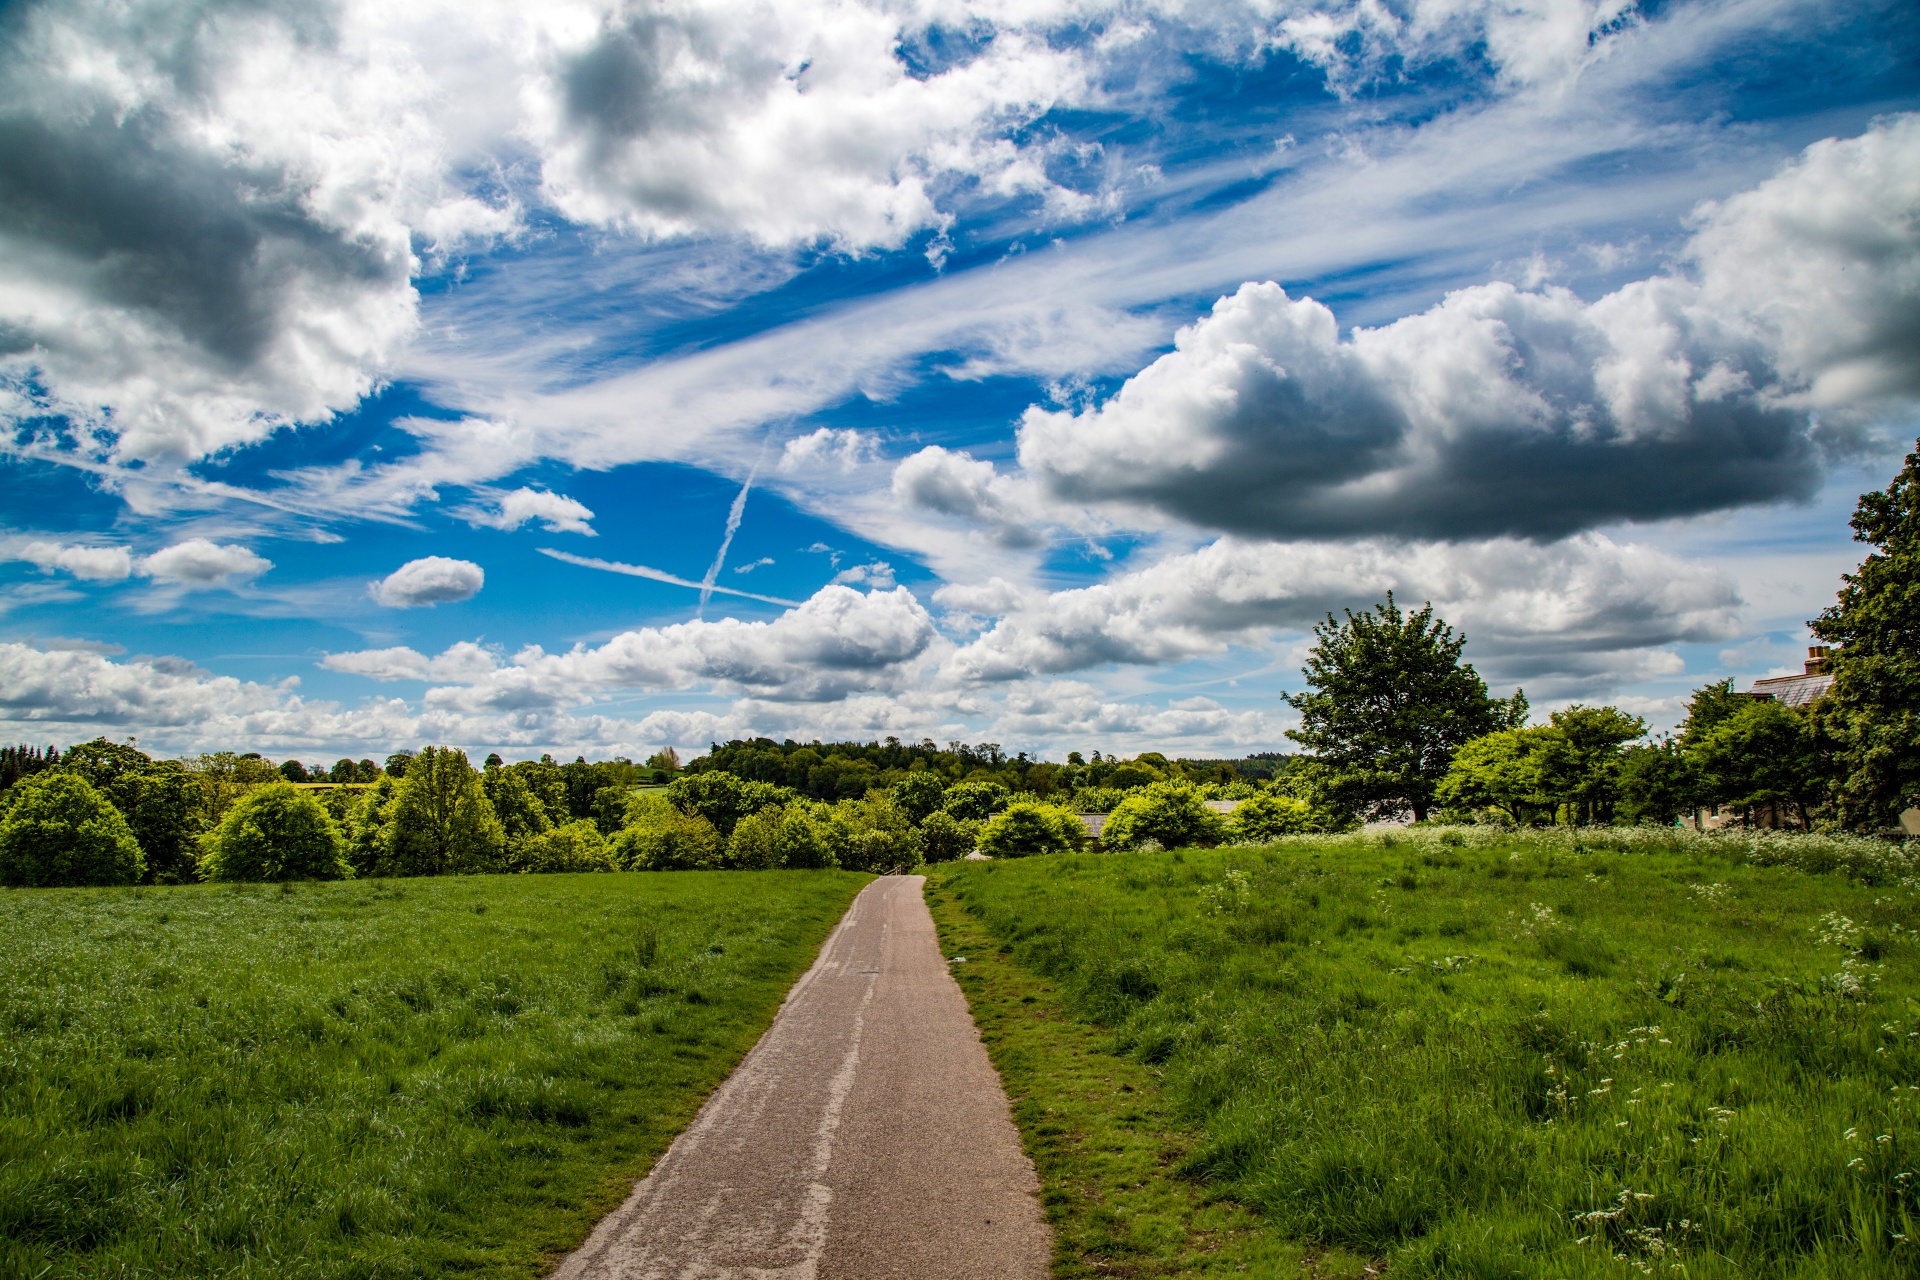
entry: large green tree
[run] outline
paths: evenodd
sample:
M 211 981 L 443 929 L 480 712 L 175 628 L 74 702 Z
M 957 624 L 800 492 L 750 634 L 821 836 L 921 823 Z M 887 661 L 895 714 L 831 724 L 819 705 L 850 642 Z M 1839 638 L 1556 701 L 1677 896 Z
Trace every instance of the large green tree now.
M 1836 603 L 1809 624 L 1817 637 L 1836 648 L 1827 661 L 1834 680 L 1822 715 L 1838 746 L 1841 777 L 1836 795 L 1841 822 L 1861 829 L 1892 827 L 1902 809 L 1920 803 L 1920 443 L 1885 490 L 1862 495 L 1851 522 L 1857 540 L 1875 547 L 1855 572 L 1845 575 Z
M 131 884 L 139 881 L 144 865 L 141 849 L 121 812 L 80 774 L 57 770 L 34 775 L 9 790 L 9 804 L 0 825 L 0 885 L 31 887 Z
M 1466 638 L 1435 617 L 1430 602 L 1417 612 L 1403 613 L 1390 592 L 1385 602 L 1340 623 L 1330 614 L 1315 629 L 1316 642 L 1303 666 L 1310 690 L 1287 699 L 1302 715 L 1302 726 L 1287 735 L 1312 751 L 1327 801 L 1337 809 L 1379 817 L 1410 811 L 1416 820 L 1425 820 L 1456 749 L 1473 738 L 1524 722 L 1527 703 L 1519 691 L 1510 699 L 1494 699 L 1472 665 L 1461 661 Z
M 410 761 L 396 791 L 388 824 L 387 873 L 403 875 L 425 875 L 481 872 L 501 869 L 505 853 L 505 833 L 476 773 L 462 750 L 429 746 Z
M 202 871 L 209 881 L 277 881 L 345 878 L 353 873 L 346 856 L 346 844 L 330 816 L 311 794 L 285 781 L 256 788 L 233 805 L 210 837 Z
M 131 745 L 112 742 L 103 737 L 73 747 L 61 758 L 60 769 L 80 775 L 112 802 L 127 821 L 144 853 L 144 880 L 155 883 L 183 883 L 197 879 L 198 836 L 206 827 L 199 780 L 177 761 L 157 761 Z
M 1744 812 L 1750 823 L 1754 807 L 1769 804 L 1793 809 L 1803 827 L 1811 825 L 1811 813 L 1827 795 L 1829 770 L 1818 724 L 1810 717 L 1768 698 L 1745 698 L 1736 709 L 1707 728 L 1687 735 L 1686 755 L 1700 799 Z

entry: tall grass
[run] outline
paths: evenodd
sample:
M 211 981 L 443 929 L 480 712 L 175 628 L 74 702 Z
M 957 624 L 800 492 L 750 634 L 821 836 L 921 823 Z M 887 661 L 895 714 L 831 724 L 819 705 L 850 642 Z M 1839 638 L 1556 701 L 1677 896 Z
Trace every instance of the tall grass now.
M 529 1276 L 586 1234 L 755 1038 L 864 877 L 835 872 L 773 872 L 751 875 L 485 877 L 259 886 L 0 893 L 0 1276 Z
M 1108 1027 L 1118 1050 L 1159 1068 L 1180 1116 L 1201 1138 L 1186 1170 L 1256 1209 L 1277 1233 L 1389 1258 L 1389 1274 L 1416 1276 L 1906 1276 L 1920 1271 L 1914 1236 L 1920 1152 L 1920 972 L 1914 943 L 1920 904 L 1902 851 L 1858 842 L 1591 832 L 1532 834 L 1453 830 L 1367 838 L 1302 838 L 1259 849 L 1046 859 L 956 867 L 946 881 L 1020 962 L 1055 979 L 1079 1016 Z

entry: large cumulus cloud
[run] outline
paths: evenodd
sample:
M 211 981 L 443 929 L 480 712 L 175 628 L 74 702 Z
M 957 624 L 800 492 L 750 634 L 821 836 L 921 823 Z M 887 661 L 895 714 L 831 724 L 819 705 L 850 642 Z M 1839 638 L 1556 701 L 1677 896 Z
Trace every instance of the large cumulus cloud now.
M 1540 692 L 1578 694 L 1675 668 L 1678 660 L 1662 647 L 1680 641 L 1725 639 L 1738 631 L 1740 598 L 1733 584 L 1717 571 L 1644 546 L 1618 544 L 1600 535 L 1585 535 L 1546 546 L 1516 539 L 1410 545 L 1371 540 L 1352 544 L 1262 542 L 1228 538 L 1091 586 L 1052 592 L 950 590 L 935 597 L 967 610 L 996 595 L 1002 618 L 946 660 L 948 673 L 965 681 L 1015 680 L 1080 671 L 1109 664 L 1166 664 L 1224 652 L 1230 644 L 1308 628 L 1330 611 L 1367 605 L 1393 590 L 1403 602 L 1433 601 L 1442 616 L 1468 633 L 1472 658 L 1497 678 L 1532 682 Z
M 1328 308 L 1269 283 L 1247 283 L 1176 337 L 1175 349 L 1130 379 L 1112 399 L 1081 412 L 1030 407 L 1019 425 L 1019 462 L 1064 501 L 1131 506 L 1201 526 L 1263 536 L 1555 537 L 1621 520 L 1649 520 L 1813 494 L 1823 479 L 1819 408 L 1914 393 L 1920 381 L 1920 118 L 1904 116 L 1849 141 L 1821 143 L 1759 189 L 1700 212 L 1690 271 L 1635 282 L 1589 304 L 1565 289 L 1526 290 L 1498 282 L 1455 291 L 1428 311 L 1343 337 Z

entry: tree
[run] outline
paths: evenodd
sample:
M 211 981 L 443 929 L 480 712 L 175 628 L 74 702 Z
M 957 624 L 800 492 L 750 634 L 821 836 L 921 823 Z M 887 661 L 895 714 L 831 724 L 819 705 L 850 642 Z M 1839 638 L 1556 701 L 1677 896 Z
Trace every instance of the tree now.
M 1920 803 L 1920 446 L 1920 440 L 1888 488 L 1861 496 L 1851 523 L 1857 540 L 1876 547 L 1855 572 L 1847 575 L 1835 603 L 1809 624 L 1817 637 L 1833 647 L 1827 669 L 1835 677 L 1821 713 L 1838 745 L 1838 813 L 1843 824 L 1872 831 L 1893 826 L 1901 810 Z
M 490 766 L 482 773 L 482 786 L 509 843 L 545 833 L 554 826 L 553 815 L 535 794 L 522 774 L 496 766 Z
M 404 749 L 387 756 L 384 766 L 384 771 L 389 777 L 398 778 L 405 777 L 415 753 Z
M 393 875 L 426 875 L 469 873 L 498 869 L 504 857 L 505 835 L 478 777 L 462 750 L 429 746 L 410 761 L 396 793 L 389 824 L 387 865 Z
M 1434 617 L 1430 602 L 1417 612 L 1403 615 L 1391 594 L 1369 614 L 1347 611 L 1345 624 L 1330 615 L 1314 628 L 1317 641 L 1303 668 L 1312 691 L 1287 698 L 1302 715 L 1302 726 L 1287 735 L 1312 751 L 1325 772 L 1329 797 L 1338 805 L 1379 817 L 1411 811 L 1416 821 L 1425 819 L 1456 749 L 1477 736 L 1524 723 L 1527 705 L 1521 692 L 1506 700 L 1492 698 L 1472 666 L 1459 661 L 1467 639 Z
M 278 769 L 279 774 L 289 783 L 305 783 L 310 781 L 310 774 L 306 767 L 296 759 L 289 759 L 281 764 Z
M 832 807 L 827 826 L 836 861 L 846 869 L 884 874 L 896 868 L 917 866 L 922 859 L 912 825 L 903 811 L 884 793 L 876 791 L 863 800 L 843 801 Z
M 1017 857 L 1071 852 L 1078 848 L 1086 833 L 1076 813 L 1062 807 L 1033 801 L 1012 802 L 986 823 L 979 836 L 979 849 L 993 857 Z
M 1550 818 L 1556 802 L 1542 790 L 1540 758 L 1557 736 L 1549 726 L 1498 730 L 1460 745 L 1435 793 L 1436 800 L 1450 809 L 1473 811 L 1492 810 L 1514 825 L 1526 825 L 1543 817 Z
M 938 778 L 927 771 L 909 773 L 894 784 L 890 793 L 894 802 L 915 825 L 923 825 L 929 815 L 941 809 L 945 788 Z
M 1116 848 L 1134 848 L 1152 839 L 1163 848 L 1215 844 L 1225 835 L 1226 825 L 1221 816 L 1206 807 L 1196 789 L 1183 782 L 1167 781 L 1134 790 L 1112 810 L 1101 833 L 1102 844 Z
M 771 807 L 746 816 L 740 819 L 726 845 L 723 862 L 726 867 L 738 869 L 765 869 L 782 865 L 780 833 L 788 811 L 783 807 Z
M 1627 742 L 1645 736 L 1645 719 L 1624 713 L 1611 706 L 1595 708 L 1577 705 L 1550 715 L 1549 735 L 1535 764 L 1540 773 L 1540 791 L 1565 810 L 1570 824 L 1610 824 L 1617 792 L 1620 749 Z
M 743 780 L 725 771 L 709 771 L 682 776 L 671 783 L 665 794 L 667 800 L 682 812 L 703 817 L 724 837 L 730 836 L 736 823 L 743 817 L 758 810 L 786 803 L 798 797 L 786 788 L 768 783 Z
M 980 824 L 956 818 L 944 810 L 937 810 L 927 816 L 921 824 L 919 833 L 922 855 L 927 863 L 937 863 L 955 860 L 963 857 L 978 846 Z
M 582 819 L 575 820 L 528 837 L 519 844 L 515 851 L 516 870 L 528 873 L 559 873 L 610 872 L 617 869 L 608 842 L 593 821 Z
M 612 852 L 619 865 L 628 869 L 658 871 L 704 869 L 719 866 L 725 841 L 712 822 L 702 815 L 685 813 L 654 795 L 637 796 L 629 808 L 629 823 L 613 837 Z
M 123 815 L 106 797 L 80 774 L 56 770 L 29 777 L 9 790 L 10 803 L 0 824 L 0 884 L 17 887 L 132 884 L 138 881 L 145 868 L 142 851 Z
M 206 829 L 198 780 L 176 761 L 157 761 L 129 745 L 110 742 L 104 737 L 70 748 L 58 767 L 82 775 L 120 811 L 143 849 L 146 882 L 167 884 L 190 882 L 197 878 L 198 835 Z
M 1744 811 L 1750 824 L 1754 807 L 1762 805 L 1791 806 L 1803 826 L 1810 826 L 1810 812 L 1825 795 L 1827 772 L 1816 723 L 1810 718 L 1771 699 L 1746 698 L 1740 707 L 1703 733 L 1691 736 L 1686 755 L 1703 800 Z
M 391 861 L 391 817 L 401 782 L 390 775 L 382 774 L 362 796 L 349 816 L 346 826 L 347 856 L 357 875 L 364 876 L 396 874 Z
M 960 782 L 946 789 L 943 799 L 943 809 L 959 820 L 984 822 L 1009 804 L 1009 791 L 999 783 L 986 780 Z
M 200 865 L 206 879 L 220 881 L 276 881 L 345 878 L 353 873 L 340 832 L 319 802 L 290 783 L 282 782 L 256 788 L 235 803 L 209 838 L 207 853 Z
M 1628 822 L 1649 822 L 1669 827 L 1694 806 L 1695 782 L 1677 742 L 1665 741 L 1658 744 L 1628 748 L 1621 754 L 1617 784 L 1619 795 L 1617 815 Z

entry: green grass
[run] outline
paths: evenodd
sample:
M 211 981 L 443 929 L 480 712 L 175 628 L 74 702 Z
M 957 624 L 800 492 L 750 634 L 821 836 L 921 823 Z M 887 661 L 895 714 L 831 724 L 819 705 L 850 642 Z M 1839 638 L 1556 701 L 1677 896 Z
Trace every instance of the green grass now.
M 1015 1113 L 1039 1165 L 1063 1244 L 1059 1274 L 1203 1274 L 1238 1255 L 1252 1274 L 1297 1274 L 1284 1245 L 1384 1261 L 1389 1276 L 1911 1276 L 1920 1270 L 1914 1237 L 1920 1101 L 1920 904 L 1908 862 L 1788 843 L 1553 836 L 1521 838 L 1430 832 L 1411 838 L 1303 839 L 1264 849 L 1063 857 L 957 866 L 942 873 L 948 930 L 973 929 L 1006 967 L 1025 971 L 1031 1005 L 974 996 L 1001 1069 L 1027 1090 Z M 1169 1132 L 1154 1172 L 1113 1164 L 1114 1136 L 1128 1111 Z M 1104 1071 L 1101 1055 L 1159 1097 L 1087 1090 Z M 1096 1219 L 1129 1196 L 1140 1213 L 1126 1231 L 1104 1230 Z M 1216 1216 L 1182 1233 L 1181 1197 Z M 1095 1055 L 1077 1071 L 1065 1065 L 1077 1043 Z
M 0 893 L 0 1276 L 388 1277 L 537 1275 L 622 1197 L 755 1039 L 866 877 L 836 871 L 462 878 L 264 886 Z

